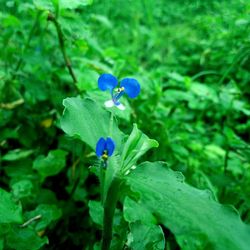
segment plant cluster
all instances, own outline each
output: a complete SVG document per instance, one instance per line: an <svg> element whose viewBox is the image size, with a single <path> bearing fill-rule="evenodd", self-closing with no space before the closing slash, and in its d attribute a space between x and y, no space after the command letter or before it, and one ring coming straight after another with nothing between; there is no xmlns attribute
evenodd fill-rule
<svg viewBox="0 0 250 250"><path fill-rule="evenodd" d="M0 233L0 250L76 249L99 250L143 249L192 250L210 249L229 250L248 250L250 245L250 119L250 92L249 88L250 70L249 16L250 6L249 1L227 0L172 1L168 0L129 1L53 0L0 0Z"/></svg>

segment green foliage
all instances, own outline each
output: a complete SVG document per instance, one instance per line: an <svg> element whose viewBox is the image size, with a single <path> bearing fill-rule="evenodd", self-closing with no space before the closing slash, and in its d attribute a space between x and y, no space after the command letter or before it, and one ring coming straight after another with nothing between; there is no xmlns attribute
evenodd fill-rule
<svg viewBox="0 0 250 250"><path fill-rule="evenodd" d="M20 202L18 205L14 200L11 194L10 194L2 189L0 189L0 225L4 223L21 223L22 221L22 208Z"/></svg>
<svg viewBox="0 0 250 250"><path fill-rule="evenodd" d="M131 248L135 250L144 249L148 250L150 249L155 250L164 249L165 245L165 242L164 235L160 227L155 225L145 225L138 222L134 223L130 223L131 239L131 243L129 244Z"/></svg>
<svg viewBox="0 0 250 250"><path fill-rule="evenodd" d="M131 1L53 0L0 1L0 227L0 249L99 249L103 247L101 237L112 238L110 249L165 249L169 250L184 249L248 249L250 234L250 154L249 137L250 121L249 58L250 52L249 33L250 29L249 14L250 6L247 0L174 1L166 0ZM101 92L96 84L101 73L112 73L119 79L126 77L136 78L141 86L141 92L136 99L128 99L125 94L120 100L127 107L123 113L115 107L107 109L103 103L111 98L109 91ZM96 141L101 137L112 137L116 145L114 153L107 161L107 170L103 169L102 160L95 156Z"/></svg>
<svg viewBox="0 0 250 250"><path fill-rule="evenodd" d="M33 168L38 171L42 178L44 178L48 176L52 176L57 174L65 167L66 159L67 152L66 152L63 150L57 149L59 150L54 150L50 151L47 157L46 157L42 155L37 157L34 162L33 164Z"/></svg>
<svg viewBox="0 0 250 250"><path fill-rule="evenodd" d="M95 149L96 143L100 137L105 137L111 136L115 141L118 148L121 140L122 133L118 129L116 123L110 123L110 113L106 111L106 112L96 103L90 99L81 100L83 99L79 98L71 98L65 99L63 103L65 107L64 113L61 122L61 126L63 130L71 136L75 136L79 138L87 144L93 149Z"/></svg>
<svg viewBox="0 0 250 250"><path fill-rule="evenodd" d="M89 201L88 205L89 207L89 211L91 218L93 221L94 222L99 225L102 226L103 222L103 208L100 202L94 201Z"/></svg>
<svg viewBox="0 0 250 250"><path fill-rule="evenodd" d="M146 162L138 166L136 170L127 177L127 181L132 191L140 194L139 203L135 206L142 206L141 210L147 208L160 224L162 224L173 232L178 242L183 249L209 249L213 248L218 249L248 249L249 245L249 239L250 227L246 225L241 221L237 212L231 207L221 205L214 201L210 192L193 188L184 182L184 178L182 174L169 169L162 163L150 163ZM139 215L140 220L148 224L148 218ZM133 213L131 209L128 212ZM128 216L134 217L132 214Z"/></svg>
<svg viewBox="0 0 250 250"><path fill-rule="evenodd" d="M48 240L46 237L42 238L39 237L36 233L36 232L29 228L20 229L20 228L13 227L6 238L6 244L9 248L14 249L21 250L21 249L25 250L34 249L34 250L41 249L42 246L46 244L48 244Z"/></svg>
<svg viewBox="0 0 250 250"><path fill-rule="evenodd" d="M122 167L121 167L123 172L126 173L135 165L138 159L150 149L154 147L158 147L158 142L154 140L150 139L138 129L136 124L135 123L133 129L124 146L122 150L121 158L122 164L121 162Z"/></svg>
<svg viewBox="0 0 250 250"><path fill-rule="evenodd" d="M62 216L62 212L61 209L60 209L54 205L42 204L41 204L37 206L35 210L28 212L25 215L26 218L29 219L33 218L38 215L42 218L35 223L34 222L34 227L37 232L44 230L52 223L50 222L56 221Z"/></svg>

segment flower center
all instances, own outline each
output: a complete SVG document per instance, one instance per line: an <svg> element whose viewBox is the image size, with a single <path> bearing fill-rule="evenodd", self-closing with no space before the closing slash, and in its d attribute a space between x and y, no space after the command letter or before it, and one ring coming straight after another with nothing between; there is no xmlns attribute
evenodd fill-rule
<svg viewBox="0 0 250 250"><path fill-rule="evenodd" d="M125 88L123 87L119 88L118 88L117 92L119 93L125 90Z"/></svg>
<svg viewBox="0 0 250 250"><path fill-rule="evenodd" d="M107 150L104 150L102 156L102 158L105 162L108 158L108 154Z"/></svg>

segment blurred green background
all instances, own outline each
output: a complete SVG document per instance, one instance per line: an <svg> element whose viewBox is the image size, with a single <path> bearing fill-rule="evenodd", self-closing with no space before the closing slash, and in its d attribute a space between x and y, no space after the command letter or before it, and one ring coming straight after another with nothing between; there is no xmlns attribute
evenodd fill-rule
<svg viewBox="0 0 250 250"><path fill-rule="evenodd" d="M79 140L67 138L60 128L59 119L63 112L62 99L79 95L88 96L101 102L105 99L97 89L97 79L101 73L112 73L120 79L130 76L136 78L141 83L141 93L137 99L130 101L126 112L118 115L120 128L127 133L131 131L132 124L137 123L140 129L159 142L159 148L151 151L145 156L144 160L165 160L171 168L183 172L188 183L198 188L211 190L213 195L220 203L231 204L237 208L243 221L250 223L250 147L249 143L250 135L250 2L246 0L173 0L137 0L133 1L117 0L90 1L62 0L0 1L0 182L0 187L9 192L17 200L22 202L24 218L28 219L41 212L48 219L36 224L32 230L22 234L19 229L9 229L5 226L0 227L0 233L5 240L0 240L0 249L27 249L26 242L28 237L34 244L32 249L60 249L64 247L71 249L92 249L95 242L100 239L100 231L89 215L88 200L99 200L98 182L88 168L96 161L95 154ZM173 235L166 229L165 236L169 249L179 249ZM43 246L45 242L43 235L49 236L50 244ZM17 238L20 245L13 245ZM50 166L48 171L45 159Z"/></svg>

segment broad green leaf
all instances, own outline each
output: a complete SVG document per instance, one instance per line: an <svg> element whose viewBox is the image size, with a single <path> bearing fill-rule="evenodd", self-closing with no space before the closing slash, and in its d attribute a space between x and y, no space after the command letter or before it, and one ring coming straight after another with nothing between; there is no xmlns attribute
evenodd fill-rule
<svg viewBox="0 0 250 250"><path fill-rule="evenodd" d="M250 243L250 227L242 222L237 212L232 207L219 204L212 197L211 193L207 191L197 189L185 183L184 178L182 174L168 169L164 163L159 162L151 163L147 162L140 165L137 169L127 176L127 182L133 191L140 194L140 199L138 205L145 206L157 218L158 222L171 230L175 236L182 249L192 249L244 250L248 250Z"/></svg>
<svg viewBox="0 0 250 250"><path fill-rule="evenodd" d="M56 205L44 204L39 204L36 209L30 212L25 213L25 218L28 220L35 217L36 216L40 215L42 217L38 220L34 221L32 225L34 225L36 231L41 231L45 229L54 221L56 221L62 216L62 212L60 208L59 209Z"/></svg>
<svg viewBox="0 0 250 250"><path fill-rule="evenodd" d="M137 160L150 149L154 147L158 147L158 143L156 140L150 139L142 132L138 129L136 124L134 124L133 129L131 133L126 142L122 151L122 169L125 174L134 164L136 164Z"/></svg>
<svg viewBox="0 0 250 250"><path fill-rule="evenodd" d="M33 164L33 168L37 170L42 177L43 178L44 178L48 176L52 176L58 174L65 166L66 162L66 158L67 152L63 150L59 149L55 150L51 150L48 155L48 156L44 157L46 156L41 155L37 157Z"/></svg>
<svg viewBox="0 0 250 250"><path fill-rule="evenodd" d="M13 227L11 231L7 234L6 239L6 244L9 248L17 250L36 250L41 249L42 245L48 244L48 240L47 237L40 238L34 230L28 227L24 228L17 227Z"/></svg>
<svg viewBox="0 0 250 250"><path fill-rule="evenodd" d="M3 250L4 248L4 242L1 238L0 240L0 250Z"/></svg>
<svg viewBox="0 0 250 250"><path fill-rule="evenodd" d="M161 250L165 249L165 241L164 234L160 226L154 225L144 225L138 221L130 224L131 238L131 243L128 245L130 246L132 250L143 250L141 249L148 250Z"/></svg>
<svg viewBox="0 0 250 250"><path fill-rule="evenodd" d="M115 120L111 123L111 113L102 109L102 107L92 100L88 98L87 99L83 99L79 97L74 98L68 98L64 99L63 104L65 107L61 121L61 127L64 131L66 133L71 136L77 136L94 150L95 150L96 144L100 137L111 137L115 141L116 147L119 148L122 135L117 126Z"/></svg>
<svg viewBox="0 0 250 250"><path fill-rule="evenodd" d="M20 203L18 204L14 201L11 194L2 189L0 189L0 223L22 223L22 208Z"/></svg>

